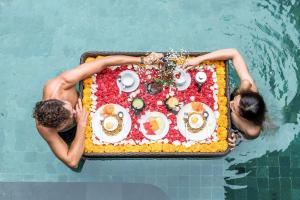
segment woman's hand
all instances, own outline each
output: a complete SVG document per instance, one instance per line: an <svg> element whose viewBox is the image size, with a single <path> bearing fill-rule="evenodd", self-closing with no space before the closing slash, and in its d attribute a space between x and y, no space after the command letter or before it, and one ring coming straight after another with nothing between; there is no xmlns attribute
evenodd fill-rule
<svg viewBox="0 0 300 200"><path fill-rule="evenodd" d="M82 103L80 98L79 98L75 108L76 114L76 121L78 126L85 127L87 123L89 113L87 112L85 108L82 107Z"/></svg>
<svg viewBox="0 0 300 200"><path fill-rule="evenodd" d="M200 64L202 61L201 56L194 58L187 61L183 64L182 69L183 67L186 71L192 69L196 66Z"/></svg>
<svg viewBox="0 0 300 200"><path fill-rule="evenodd" d="M231 147L231 151L232 150L235 148L237 140L237 135L236 134L232 132L230 137L228 139L228 145Z"/></svg>
<svg viewBox="0 0 300 200"><path fill-rule="evenodd" d="M157 53L153 52L152 53L145 57L144 60L144 64L149 65L153 64L157 64L162 57L163 57L165 56L161 53Z"/></svg>

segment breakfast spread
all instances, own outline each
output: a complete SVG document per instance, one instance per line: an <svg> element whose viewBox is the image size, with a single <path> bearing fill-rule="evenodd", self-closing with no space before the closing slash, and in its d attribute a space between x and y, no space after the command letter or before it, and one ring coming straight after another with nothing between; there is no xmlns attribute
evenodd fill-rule
<svg viewBox="0 0 300 200"><path fill-rule="evenodd" d="M129 65L111 66L83 81L83 106L91 113L86 131L85 153L137 152L224 152L227 148L227 129L228 125L227 110L227 98L225 92L225 65L223 61L206 62L187 72L181 69L176 60L163 67L155 65ZM100 56L96 58L89 57L86 61L103 58Z"/></svg>

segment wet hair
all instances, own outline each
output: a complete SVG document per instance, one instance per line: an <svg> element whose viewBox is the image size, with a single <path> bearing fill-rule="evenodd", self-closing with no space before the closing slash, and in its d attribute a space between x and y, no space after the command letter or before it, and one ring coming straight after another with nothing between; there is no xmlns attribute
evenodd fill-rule
<svg viewBox="0 0 300 200"><path fill-rule="evenodd" d="M255 125L262 126L265 119L266 108L265 103L262 96L259 93L250 91L241 91L239 93L241 97L239 104L239 115L244 118L254 123Z"/></svg>
<svg viewBox="0 0 300 200"><path fill-rule="evenodd" d="M49 128L56 128L60 127L66 122L69 120L71 114L69 110L68 110L64 107L65 103L62 101L55 99L49 99L49 100L37 102L33 111L33 115L32 116L42 125Z"/></svg>

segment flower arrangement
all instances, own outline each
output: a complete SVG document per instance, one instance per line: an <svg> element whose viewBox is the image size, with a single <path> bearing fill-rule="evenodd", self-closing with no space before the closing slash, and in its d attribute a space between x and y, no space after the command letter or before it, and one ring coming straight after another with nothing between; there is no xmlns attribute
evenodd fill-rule
<svg viewBox="0 0 300 200"><path fill-rule="evenodd" d="M169 89L164 88L163 91L154 96L147 93L144 86L148 82L155 78L159 69L155 66L130 65L114 66L108 67L101 72L83 80L83 105L86 110L92 114L89 117L85 133L85 153L101 153L124 152L217 152L224 152L228 149L227 136L228 119L227 114L227 98L225 92L226 83L225 76L225 63L222 61L207 61L190 71L192 82L188 89L184 91L178 91L174 88L170 87ZM185 137L181 135L176 124L176 115L168 111L162 102L171 96L175 96L179 101L180 106L190 102L197 101L203 102L213 110L217 119L217 128L210 138L199 142L187 141ZM120 142L112 144L101 142L93 132L91 125L92 115L100 106L109 103L115 103L127 108L132 119L132 127L126 139ZM169 131L163 139L156 141L151 141L145 138L143 134L139 131L139 126L138 117L136 117L134 111L130 109L130 103L134 97L141 97L146 100L147 110L154 111L158 111L164 113L170 121L170 126ZM120 93L116 83L110 80L115 80L120 72L127 69L135 70L139 75L141 82L137 90L129 94L124 92ZM194 93L197 87L194 83L194 79L195 75L199 69L205 72L208 78L205 84L201 89L201 93ZM102 55L95 58L89 56L84 62L90 62L96 59L101 59Z"/></svg>

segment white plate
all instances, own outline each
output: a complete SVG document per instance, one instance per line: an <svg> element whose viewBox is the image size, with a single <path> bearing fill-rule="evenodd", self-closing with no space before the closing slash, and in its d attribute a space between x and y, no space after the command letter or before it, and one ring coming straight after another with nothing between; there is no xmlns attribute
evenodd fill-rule
<svg viewBox="0 0 300 200"><path fill-rule="evenodd" d="M139 77L137 73L131 70L124 70L126 71L122 71L119 75L121 77L125 75L132 77L134 80L134 81L133 85L129 87L125 87L118 79L116 80L118 88L119 88L119 90L126 92L131 92L137 89L140 83L140 81Z"/></svg>
<svg viewBox="0 0 300 200"><path fill-rule="evenodd" d="M185 76L186 81L181 85L176 84L177 89L180 91L185 90L190 86L191 82L191 77L189 73L180 68L176 68L176 71L180 72L181 74Z"/></svg>
<svg viewBox="0 0 300 200"><path fill-rule="evenodd" d="M147 138L151 140L158 140L164 138L167 134L169 130L169 121L168 119L163 113L159 112L146 112L140 119L140 130L146 138ZM160 133L155 135L149 135L145 129L143 125L143 123L147 122L150 117L160 117L164 122L164 127L161 131L160 129Z"/></svg>
<svg viewBox="0 0 300 200"><path fill-rule="evenodd" d="M131 124L132 124L130 115L129 114L125 108L117 104L106 104L104 105L103 105L97 110L93 116L92 121L92 129L94 134L99 138L101 142L115 143L121 141L126 138L131 129ZM102 115L104 106L106 106L107 105L114 105L116 110L116 112L123 112L123 116L122 129L117 135L113 136L109 136L104 133L100 120Z"/></svg>
<svg viewBox="0 0 300 200"><path fill-rule="evenodd" d="M193 112L193 110L191 104L192 103L189 103L181 108L181 109L177 115L177 126L180 132L187 140L191 140L196 141L204 140L210 137L215 130L216 128L216 119L214 113L210 107L205 104L202 103L204 110L208 112L209 115L206 122L206 126L200 131L197 133L195 133L189 132L184 121L184 113L188 113Z"/></svg>

